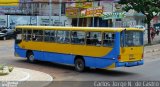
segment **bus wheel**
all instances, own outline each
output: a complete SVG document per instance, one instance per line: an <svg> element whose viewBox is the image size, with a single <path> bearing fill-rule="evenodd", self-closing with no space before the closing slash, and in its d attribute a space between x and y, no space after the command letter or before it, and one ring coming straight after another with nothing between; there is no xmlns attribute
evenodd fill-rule
<svg viewBox="0 0 160 87"><path fill-rule="evenodd" d="M30 53L27 53L27 61L31 63L32 63L36 60L34 60L34 56L32 52L28 52Z"/></svg>
<svg viewBox="0 0 160 87"><path fill-rule="evenodd" d="M83 72L85 69L85 63L83 59L81 58L77 58L75 61L75 67L76 71L81 72Z"/></svg>
<svg viewBox="0 0 160 87"><path fill-rule="evenodd" d="M8 38L4 37L3 36L3 40L6 40Z"/></svg>

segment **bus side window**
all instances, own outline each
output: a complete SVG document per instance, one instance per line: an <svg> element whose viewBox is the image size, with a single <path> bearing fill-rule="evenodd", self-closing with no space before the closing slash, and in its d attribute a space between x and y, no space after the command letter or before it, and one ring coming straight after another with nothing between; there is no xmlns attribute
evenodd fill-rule
<svg viewBox="0 0 160 87"><path fill-rule="evenodd" d="M103 46L107 46L111 47L114 46L115 34L113 33L104 33L103 36L104 37L103 40Z"/></svg>
<svg viewBox="0 0 160 87"><path fill-rule="evenodd" d="M22 41L23 37L22 39L23 35L22 37L22 29L16 29L15 33L14 31L15 37L15 43L18 44Z"/></svg>
<svg viewBox="0 0 160 87"><path fill-rule="evenodd" d="M24 29L23 28L22 35L23 40L26 40L27 36L26 30Z"/></svg>
<svg viewBox="0 0 160 87"><path fill-rule="evenodd" d="M38 30L33 30L32 39L33 41L37 41Z"/></svg>
<svg viewBox="0 0 160 87"><path fill-rule="evenodd" d="M57 31L57 34L56 41L60 43L70 43L70 32L68 31Z"/></svg>
<svg viewBox="0 0 160 87"><path fill-rule="evenodd" d="M85 44L85 32L79 31L72 31L71 34L71 43L76 44Z"/></svg>
<svg viewBox="0 0 160 87"><path fill-rule="evenodd" d="M87 32L86 39L86 44L89 45L101 46L102 39L102 35L101 32Z"/></svg>
<svg viewBox="0 0 160 87"><path fill-rule="evenodd" d="M50 40L51 42L55 42L55 32L56 31L52 30L50 32Z"/></svg>
<svg viewBox="0 0 160 87"><path fill-rule="evenodd" d="M43 41L43 31L41 30L33 30L32 39L34 41Z"/></svg>
<svg viewBox="0 0 160 87"><path fill-rule="evenodd" d="M16 29L15 35L16 33L16 38L14 39L18 40L22 40L22 29Z"/></svg>
<svg viewBox="0 0 160 87"><path fill-rule="evenodd" d="M50 32L52 31L48 30L45 30L44 33L44 41L49 42L50 40Z"/></svg>
<svg viewBox="0 0 160 87"><path fill-rule="evenodd" d="M26 31L26 41L31 41L32 40L31 36L32 32L32 30L28 29Z"/></svg>
<svg viewBox="0 0 160 87"><path fill-rule="evenodd" d="M39 30L38 41L43 41L43 30Z"/></svg>
<svg viewBox="0 0 160 87"><path fill-rule="evenodd" d="M44 33L44 41L49 42L55 42L55 31L53 30L45 30Z"/></svg>

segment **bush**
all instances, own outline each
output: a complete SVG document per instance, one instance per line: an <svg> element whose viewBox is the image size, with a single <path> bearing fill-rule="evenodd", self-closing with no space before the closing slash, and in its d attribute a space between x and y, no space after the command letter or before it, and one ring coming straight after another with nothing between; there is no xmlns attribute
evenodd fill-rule
<svg viewBox="0 0 160 87"><path fill-rule="evenodd" d="M14 67L10 66L2 65L0 65L0 76L9 74L9 73L13 71Z"/></svg>
<svg viewBox="0 0 160 87"><path fill-rule="evenodd" d="M9 72L12 72L14 68L15 67L9 66Z"/></svg>

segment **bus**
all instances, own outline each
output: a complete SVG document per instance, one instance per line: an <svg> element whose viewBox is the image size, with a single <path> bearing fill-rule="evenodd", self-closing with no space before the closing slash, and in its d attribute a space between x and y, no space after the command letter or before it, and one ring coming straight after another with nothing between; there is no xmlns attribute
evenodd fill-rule
<svg viewBox="0 0 160 87"><path fill-rule="evenodd" d="M70 27L50 26L16 26L15 50L15 56L26 58L28 62L35 62L35 60L44 61L63 64L70 65L74 65L76 71L82 72L83 71L87 68L99 68L104 69L120 67L129 67L142 65L144 64L143 57L144 46L143 43L143 31L142 29L134 28L116 28L94 27Z"/></svg>

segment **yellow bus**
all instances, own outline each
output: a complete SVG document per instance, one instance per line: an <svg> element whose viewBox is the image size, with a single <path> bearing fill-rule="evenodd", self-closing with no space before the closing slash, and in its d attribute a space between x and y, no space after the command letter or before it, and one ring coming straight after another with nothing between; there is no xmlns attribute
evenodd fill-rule
<svg viewBox="0 0 160 87"><path fill-rule="evenodd" d="M76 70L82 72L80 71L84 71L86 67L97 68L104 68L102 69L108 68L125 67L129 67L143 65L143 53L144 49L143 40L143 30L136 28L113 28L91 27L69 27L47 26L17 26L16 29L15 50L15 55L20 57L27 58L28 62L33 62L36 60L45 61L64 64L69 64L74 65Z"/></svg>

